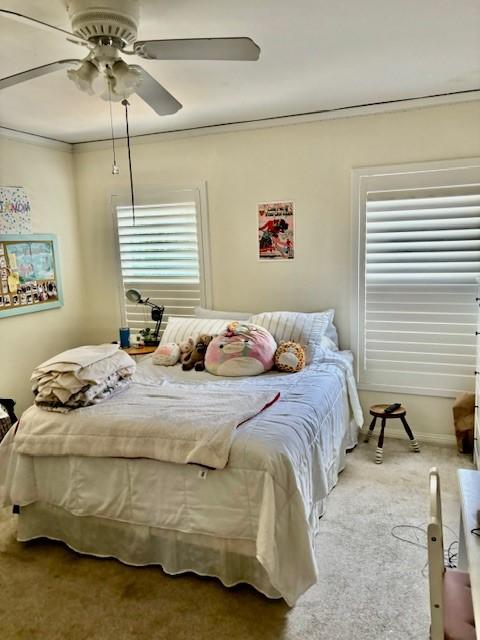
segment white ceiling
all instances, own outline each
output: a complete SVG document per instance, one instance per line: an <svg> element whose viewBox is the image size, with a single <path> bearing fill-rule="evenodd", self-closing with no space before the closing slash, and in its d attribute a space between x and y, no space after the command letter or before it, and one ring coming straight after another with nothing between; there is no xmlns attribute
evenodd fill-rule
<svg viewBox="0 0 480 640"><path fill-rule="evenodd" d="M138 39L235 36L251 36L263 50L259 62L139 61L185 106L178 114L160 117L139 99L131 98L131 129L133 134L174 130L309 112L355 105L476 89L480 88L480 1L472 0L140 0L141 16ZM107 102L80 93L62 71L0 91L0 125L69 142L107 138L110 130ZM85 50L64 40L61 36L0 17L0 78L59 59L85 57ZM20 12L70 30L63 0L0 0L0 8ZM123 108L114 104L116 126L122 132ZM93 4L101 5L101 0L92 0Z"/></svg>

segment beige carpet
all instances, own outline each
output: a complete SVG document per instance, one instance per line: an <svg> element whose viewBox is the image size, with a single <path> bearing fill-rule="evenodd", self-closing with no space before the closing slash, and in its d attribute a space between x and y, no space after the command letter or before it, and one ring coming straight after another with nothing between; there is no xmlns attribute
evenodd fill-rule
<svg viewBox="0 0 480 640"><path fill-rule="evenodd" d="M15 519L8 510L0 511L0 638L34 640L186 640L385 640L425 640L428 636L427 581L422 575L426 551L394 539L389 532L395 524L424 524L427 517L427 477L429 466L438 465L442 475L445 523L458 530L457 468L470 466L468 457L457 455L453 449L423 445L421 454L409 453L406 441L386 440L384 465L373 465L375 443L362 444L347 457L348 464L329 500L326 514L322 519L318 541L320 576L318 584L307 592L291 610L281 601L270 601L246 586L226 590L218 581L189 575L168 577L158 568L131 568L112 560L100 560L77 555L60 544L43 541L22 544L15 541Z"/></svg>

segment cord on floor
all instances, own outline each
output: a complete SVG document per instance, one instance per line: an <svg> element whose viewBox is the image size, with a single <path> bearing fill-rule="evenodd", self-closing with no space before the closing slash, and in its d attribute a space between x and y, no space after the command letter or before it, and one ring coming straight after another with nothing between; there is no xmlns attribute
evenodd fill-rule
<svg viewBox="0 0 480 640"><path fill-rule="evenodd" d="M423 549L427 549L426 538L428 536L426 526L410 525L396 525L391 530L391 535L395 538L403 542L405 542ZM451 568L456 568L457 564L458 548L458 540L453 540L444 551L445 558L444 561L446 567ZM399 534L401 530L413 532L415 536L415 540L410 539ZM444 529L448 530L453 536L457 535L451 528L444 524ZM421 572L425 578L425 570L429 564L427 560ZM419 531L424 536L425 542L421 542L419 538Z"/></svg>

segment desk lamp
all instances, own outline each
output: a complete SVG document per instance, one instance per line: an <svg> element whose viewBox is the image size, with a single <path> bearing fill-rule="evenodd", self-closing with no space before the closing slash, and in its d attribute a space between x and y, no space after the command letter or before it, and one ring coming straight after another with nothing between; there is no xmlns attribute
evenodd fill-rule
<svg viewBox="0 0 480 640"><path fill-rule="evenodd" d="M156 344L160 343L158 337L164 312L164 305L160 306L150 302L149 298L143 299L141 293L136 289L129 289L126 293L126 298L131 302L135 304L142 304L151 308L151 319L157 323L153 332L153 342Z"/></svg>

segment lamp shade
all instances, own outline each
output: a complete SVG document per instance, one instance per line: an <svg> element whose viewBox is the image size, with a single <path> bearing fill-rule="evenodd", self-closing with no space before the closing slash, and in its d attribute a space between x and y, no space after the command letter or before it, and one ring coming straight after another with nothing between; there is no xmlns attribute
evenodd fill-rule
<svg viewBox="0 0 480 640"><path fill-rule="evenodd" d="M95 64L86 59L78 69L66 71L68 76L80 90L91 95L95 93L93 86L94 81L99 76L99 72Z"/></svg>
<svg viewBox="0 0 480 640"><path fill-rule="evenodd" d="M114 90L118 95L128 96L137 90L137 89L141 83L141 79L140 72L136 69L131 67L122 60L117 60L112 67L112 74L115 80Z"/></svg>
<svg viewBox="0 0 480 640"><path fill-rule="evenodd" d="M126 297L130 302L134 303L138 303L142 300L141 294L137 289L130 289L125 293Z"/></svg>

